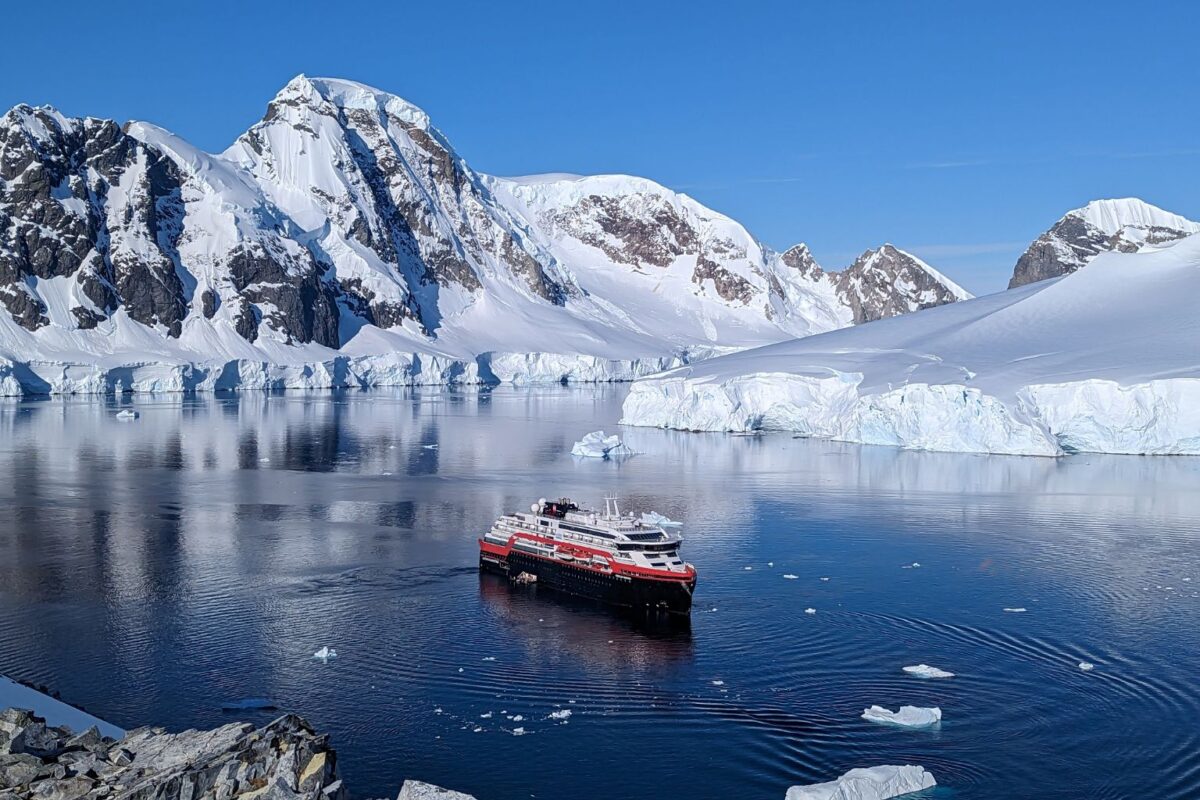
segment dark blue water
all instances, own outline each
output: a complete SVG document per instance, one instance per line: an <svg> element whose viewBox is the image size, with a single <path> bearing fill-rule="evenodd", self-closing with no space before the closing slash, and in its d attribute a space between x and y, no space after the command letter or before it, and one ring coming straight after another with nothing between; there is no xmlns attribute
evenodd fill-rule
<svg viewBox="0 0 1200 800"><path fill-rule="evenodd" d="M642 454L622 464L574 461L569 444L594 428L614 429L624 389L615 388L136 399L141 420L117 422L112 403L64 400L0 404L0 672L54 687L68 700L120 725L211 726L239 718L221 704L264 695L332 733L343 774L356 796L393 796L403 777L421 778L489 798L782 798L787 785L830 779L855 765L922 763L945 786L932 796L962 798L1183 798L1200 796L1200 459L1078 456L1063 460L922 454L771 436L752 438L628 429L626 439ZM685 522L685 554L701 573L691 628L650 627L589 605L518 591L476 573L476 536L501 512L561 494L594 503L613 490L631 507L659 510ZM889 729L858 719L866 705L939 705L945 718L937 730ZM949 681L921 681L900 671L922 661L959 674ZM324 644L340 654L326 665L310 658Z"/></svg>

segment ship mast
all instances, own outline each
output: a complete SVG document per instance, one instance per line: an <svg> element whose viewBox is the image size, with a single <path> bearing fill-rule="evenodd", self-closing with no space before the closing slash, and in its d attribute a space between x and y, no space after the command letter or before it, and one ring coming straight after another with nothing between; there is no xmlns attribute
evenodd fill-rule
<svg viewBox="0 0 1200 800"><path fill-rule="evenodd" d="M609 520L618 519L620 515L617 495L615 494L605 495L604 499L605 503L605 519Z"/></svg>

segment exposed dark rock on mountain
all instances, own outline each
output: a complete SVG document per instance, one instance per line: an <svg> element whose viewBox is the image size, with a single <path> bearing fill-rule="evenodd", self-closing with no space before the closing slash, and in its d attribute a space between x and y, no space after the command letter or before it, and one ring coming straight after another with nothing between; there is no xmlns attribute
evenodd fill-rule
<svg viewBox="0 0 1200 800"><path fill-rule="evenodd" d="M1009 284L1010 288L1071 273L1084 266L1097 255L1108 252L1137 252L1145 248L1166 245L1200 231L1200 224L1161 209L1135 198L1099 200L1069 212L1031 244L1018 260Z"/></svg>
<svg viewBox="0 0 1200 800"><path fill-rule="evenodd" d="M839 272L825 272L816 261L805 244L799 244L787 250L781 257L784 264L807 276L815 278L823 276L832 282L840 299L851 311L854 323L859 324L970 298L970 294L915 256L888 244L864 252L847 268Z"/></svg>

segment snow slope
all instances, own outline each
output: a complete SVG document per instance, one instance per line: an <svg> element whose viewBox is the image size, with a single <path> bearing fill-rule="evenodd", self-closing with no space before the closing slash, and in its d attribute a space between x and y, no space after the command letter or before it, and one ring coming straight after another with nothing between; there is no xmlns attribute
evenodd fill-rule
<svg viewBox="0 0 1200 800"><path fill-rule="evenodd" d="M625 403L623 423L697 430L784 429L818 437L915 449L1053 456L1072 451L1161 454L1200 454L1200 318L1194 303L1200 292L1200 236L1191 236L1170 247L1135 253L1102 253L1085 268L1067 276L923 312L717 358L635 382Z"/></svg>

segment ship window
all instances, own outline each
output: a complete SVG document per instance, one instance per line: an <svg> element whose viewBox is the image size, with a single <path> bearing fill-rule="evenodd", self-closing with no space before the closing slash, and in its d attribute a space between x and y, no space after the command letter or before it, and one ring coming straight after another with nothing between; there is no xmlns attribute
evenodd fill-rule
<svg viewBox="0 0 1200 800"><path fill-rule="evenodd" d="M560 523L558 528L582 534L608 539L612 539L617 538L610 534L565 523Z"/></svg>
<svg viewBox="0 0 1200 800"><path fill-rule="evenodd" d="M651 533L627 533L626 537L633 541L657 541L662 538L662 534L657 532Z"/></svg>

